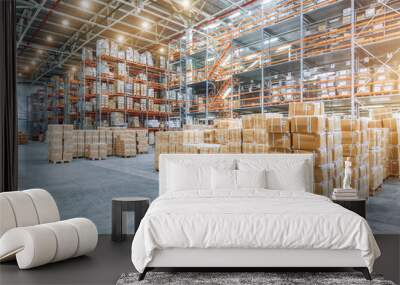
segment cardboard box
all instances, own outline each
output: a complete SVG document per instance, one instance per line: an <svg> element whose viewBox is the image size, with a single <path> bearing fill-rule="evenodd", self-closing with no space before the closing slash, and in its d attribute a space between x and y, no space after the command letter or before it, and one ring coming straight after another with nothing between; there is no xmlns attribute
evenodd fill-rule
<svg viewBox="0 0 400 285"><path fill-rule="evenodd" d="M326 148L326 135L325 133L321 134L307 134L293 133L292 136L292 147L293 149L306 150L315 150L323 148Z"/></svg>
<svg viewBox="0 0 400 285"><path fill-rule="evenodd" d="M285 133L269 133L268 138L268 144L271 148L276 149L291 149L291 134Z"/></svg>
<svg viewBox="0 0 400 285"><path fill-rule="evenodd" d="M381 128L383 127L382 120L369 120L368 124L368 128Z"/></svg>
<svg viewBox="0 0 400 285"><path fill-rule="evenodd" d="M359 131L342 131L342 144L361 144L361 132Z"/></svg>
<svg viewBox="0 0 400 285"><path fill-rule="evenodd" d="M382 122L383 128L387 128L390 129L391 132L395 132L399 133L400 131L400 119L392 118L384 118L386 119L382 119Z"/></svg>
<svg viewBox="0 0 400 285"><path fill-rule="evenodd" d="M341 122L341 127L342 131L360 131L361 129L361 127L360 120L356 119L342 119Z"/></svg>
<svg viewBox="0 0 400 285"><path fill-rule="evenodd" d="M329 116L331 117L326 117L326 131L330 132L334 132L341 131L341 120L339 116Z"/></svg>
<svg viewBox="0 0 400 285"><path fill-rule="evenodd" d="M268 132L273 133L289 133L290 131L290 119L285 117L279 117L275 118L267 118L265 122L265 127Z"/></svg>
<svg viewBox="0 0 400 285"><path fill-rule="evenodd" d="M288 116L290 117L299 116L309 115L310 116L320 115L324 115L324 106L323 102L293 102L289 103L289 112Z"/></svg>
<svg viewBox="0 0 400 285"><path fill-rule="evenodd" d="M325 130L326 122L326 118L323 116L295 116L297 117L292 117L290 123L290 128L292 133L311 133L316 134L323 133Z"/></svg>

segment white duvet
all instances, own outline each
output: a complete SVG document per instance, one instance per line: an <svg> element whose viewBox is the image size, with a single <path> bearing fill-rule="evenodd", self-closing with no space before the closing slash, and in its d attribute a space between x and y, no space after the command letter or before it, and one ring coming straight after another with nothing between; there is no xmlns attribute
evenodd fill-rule
<svg viewBox="0 0 400 285"><path fill-rule="evenodd" d="M366 221L358 215L332 202L328 198L305 192L276 191L250 189L217 194L193 191L188 191L177 193L168 193L161 196L154 201L142 221L134 238L132 246L132 261L136 269L141 273L152 258L155 249L176 248L225 248L322 249L359 249L367 267L372 271L374 260L380 255L380 251Z"/></svg>

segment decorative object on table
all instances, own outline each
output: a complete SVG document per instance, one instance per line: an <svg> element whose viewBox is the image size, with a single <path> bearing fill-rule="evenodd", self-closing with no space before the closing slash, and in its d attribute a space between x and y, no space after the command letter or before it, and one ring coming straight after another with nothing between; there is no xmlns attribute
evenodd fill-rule
<svg viewBox="0 0 400 285"><path fill-rule="evenodd" d="M150 203L150 199L145 197L121 197L117 198L112 198L112 241L121 241L125 240L126 236L127 228L127 223L126 212L130 212L133 211L135 215L135 231L138 229L140 222L144 216L148 208Z"/></svg>
<svg viewBox="0 0 400 285"><path fill-rule="evenodd" d="M351 180L352 170L351 168L352 164L349 157L348 157L344 163L345 165L343 184L343 188L334 188L332 195L332 199L347 200L359 199L358 198L358 194L357 189L355 189L351 188Z"/></svg>
<svg viewBox="0 0 400 285"><path fill-rule="evenodd" d="M364 218L366 218L366 199L355 198L351 199L342 199L338 198L340 199L332 199L333 202L340 205L345 208L359 215Z"/></svg>
<svg viewBox="0 0 400 285"><path fill-rule="evenodd" d="M343 183L343 189L351 189L351 180L352 170L351 168L352 164L350 158L348 157L345 162L344 164L345 164L344 176Z"/></svg>
<svg viewBox="0 0 400 285"><path fill-rule="evenodd" d="M27 269L87 254L95 249L98 241L98 233L95 224L91 221L85 218L77 218L61 221L57 206L53 198L46 190L40 189L29 189L31 190L8 192L0 193L0 207L1 211L0 215L1 219L0 228L0 262L16 259L20 269Z"/></svg>
<svg viewBox="0 0 400 285"><path fill-rule="evenodd" d="M138 273L133 273L123 274L118 280L116 285L156 284L160 285L169 284L167 285L182 284L191 284L195 281L198 284L211 284L215 285L236 284L246 285L257 284L263 284L267 285L271 284L324 284L328 285L332 284L343 284L362 285L366 284L383 285L396 285L392 281L386 280L380 275L373 275L373 281L365 280L360 272L149 272L147 278L138 282Z"/></svg>

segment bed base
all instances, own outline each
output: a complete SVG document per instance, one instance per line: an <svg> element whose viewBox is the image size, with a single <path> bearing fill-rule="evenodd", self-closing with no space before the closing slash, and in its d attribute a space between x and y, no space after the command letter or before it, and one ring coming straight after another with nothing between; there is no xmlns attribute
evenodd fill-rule
<svg viewBox="0 0 400 285"><path fill-rule="evenodd" d="M142 274L138 277L142 281L147 272L154 269L181 269L177 271L198 269L205 270L209 272L215 271L218 269L232 270L238 272L256 270L260 271L267 269L271 271L280 268L286 271L297 270L323 271L330 270L337 271L338 268L347 269L352 268L363 273L364 277L369 280L371 277L359 250L343 249L339 250L327 249L277 249L231 248L207 248L203 249L195 248L170 248L166 249L155 249L152 260L150 261Z"/></svg>
<svg viewBox="0 0 400 285"><path fill-rule="evenodd" d="M288 272L293 271L294 268L246 268L246 270L243 269L245 268L201 268L202 273L203 272L210 272L219 271L222 269L223 271L232 272L255 272L253 271L263 272L263 271L267 272L273 269L275 271L284 271ZM372 280L371 276L367 267L353 267L352 269L356 271L360 271L363 275L365 279L370 281ZM143 272L139 274L138 281L140 281L144 280L145 276L146 276L147 272L158 269L162 268L148 267L146 267ZM307 270L314 271L322 271L327 268L306 268L305 271ZM185 266L184 271L188 271L188 269L193 271L197 271L198 268L190 268L186 267ZM172 268L167 268L161 267L163 268L161 269L166 269L171 270ZM177 268L173 268L175 271Z"/></svg>

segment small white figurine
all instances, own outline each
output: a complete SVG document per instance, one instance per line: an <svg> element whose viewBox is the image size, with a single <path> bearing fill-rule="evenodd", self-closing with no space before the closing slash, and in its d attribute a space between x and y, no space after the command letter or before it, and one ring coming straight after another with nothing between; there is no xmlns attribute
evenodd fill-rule
<svg viewBox="0 0 400 285"><path fill-rule="evenodd" d="M352 171L351 167L352 163L351 164L350 158L347 158L347 160L345 162L344 176L343 183L343 189L352 189L350 183L351 185L351 179Z"/></svg>

